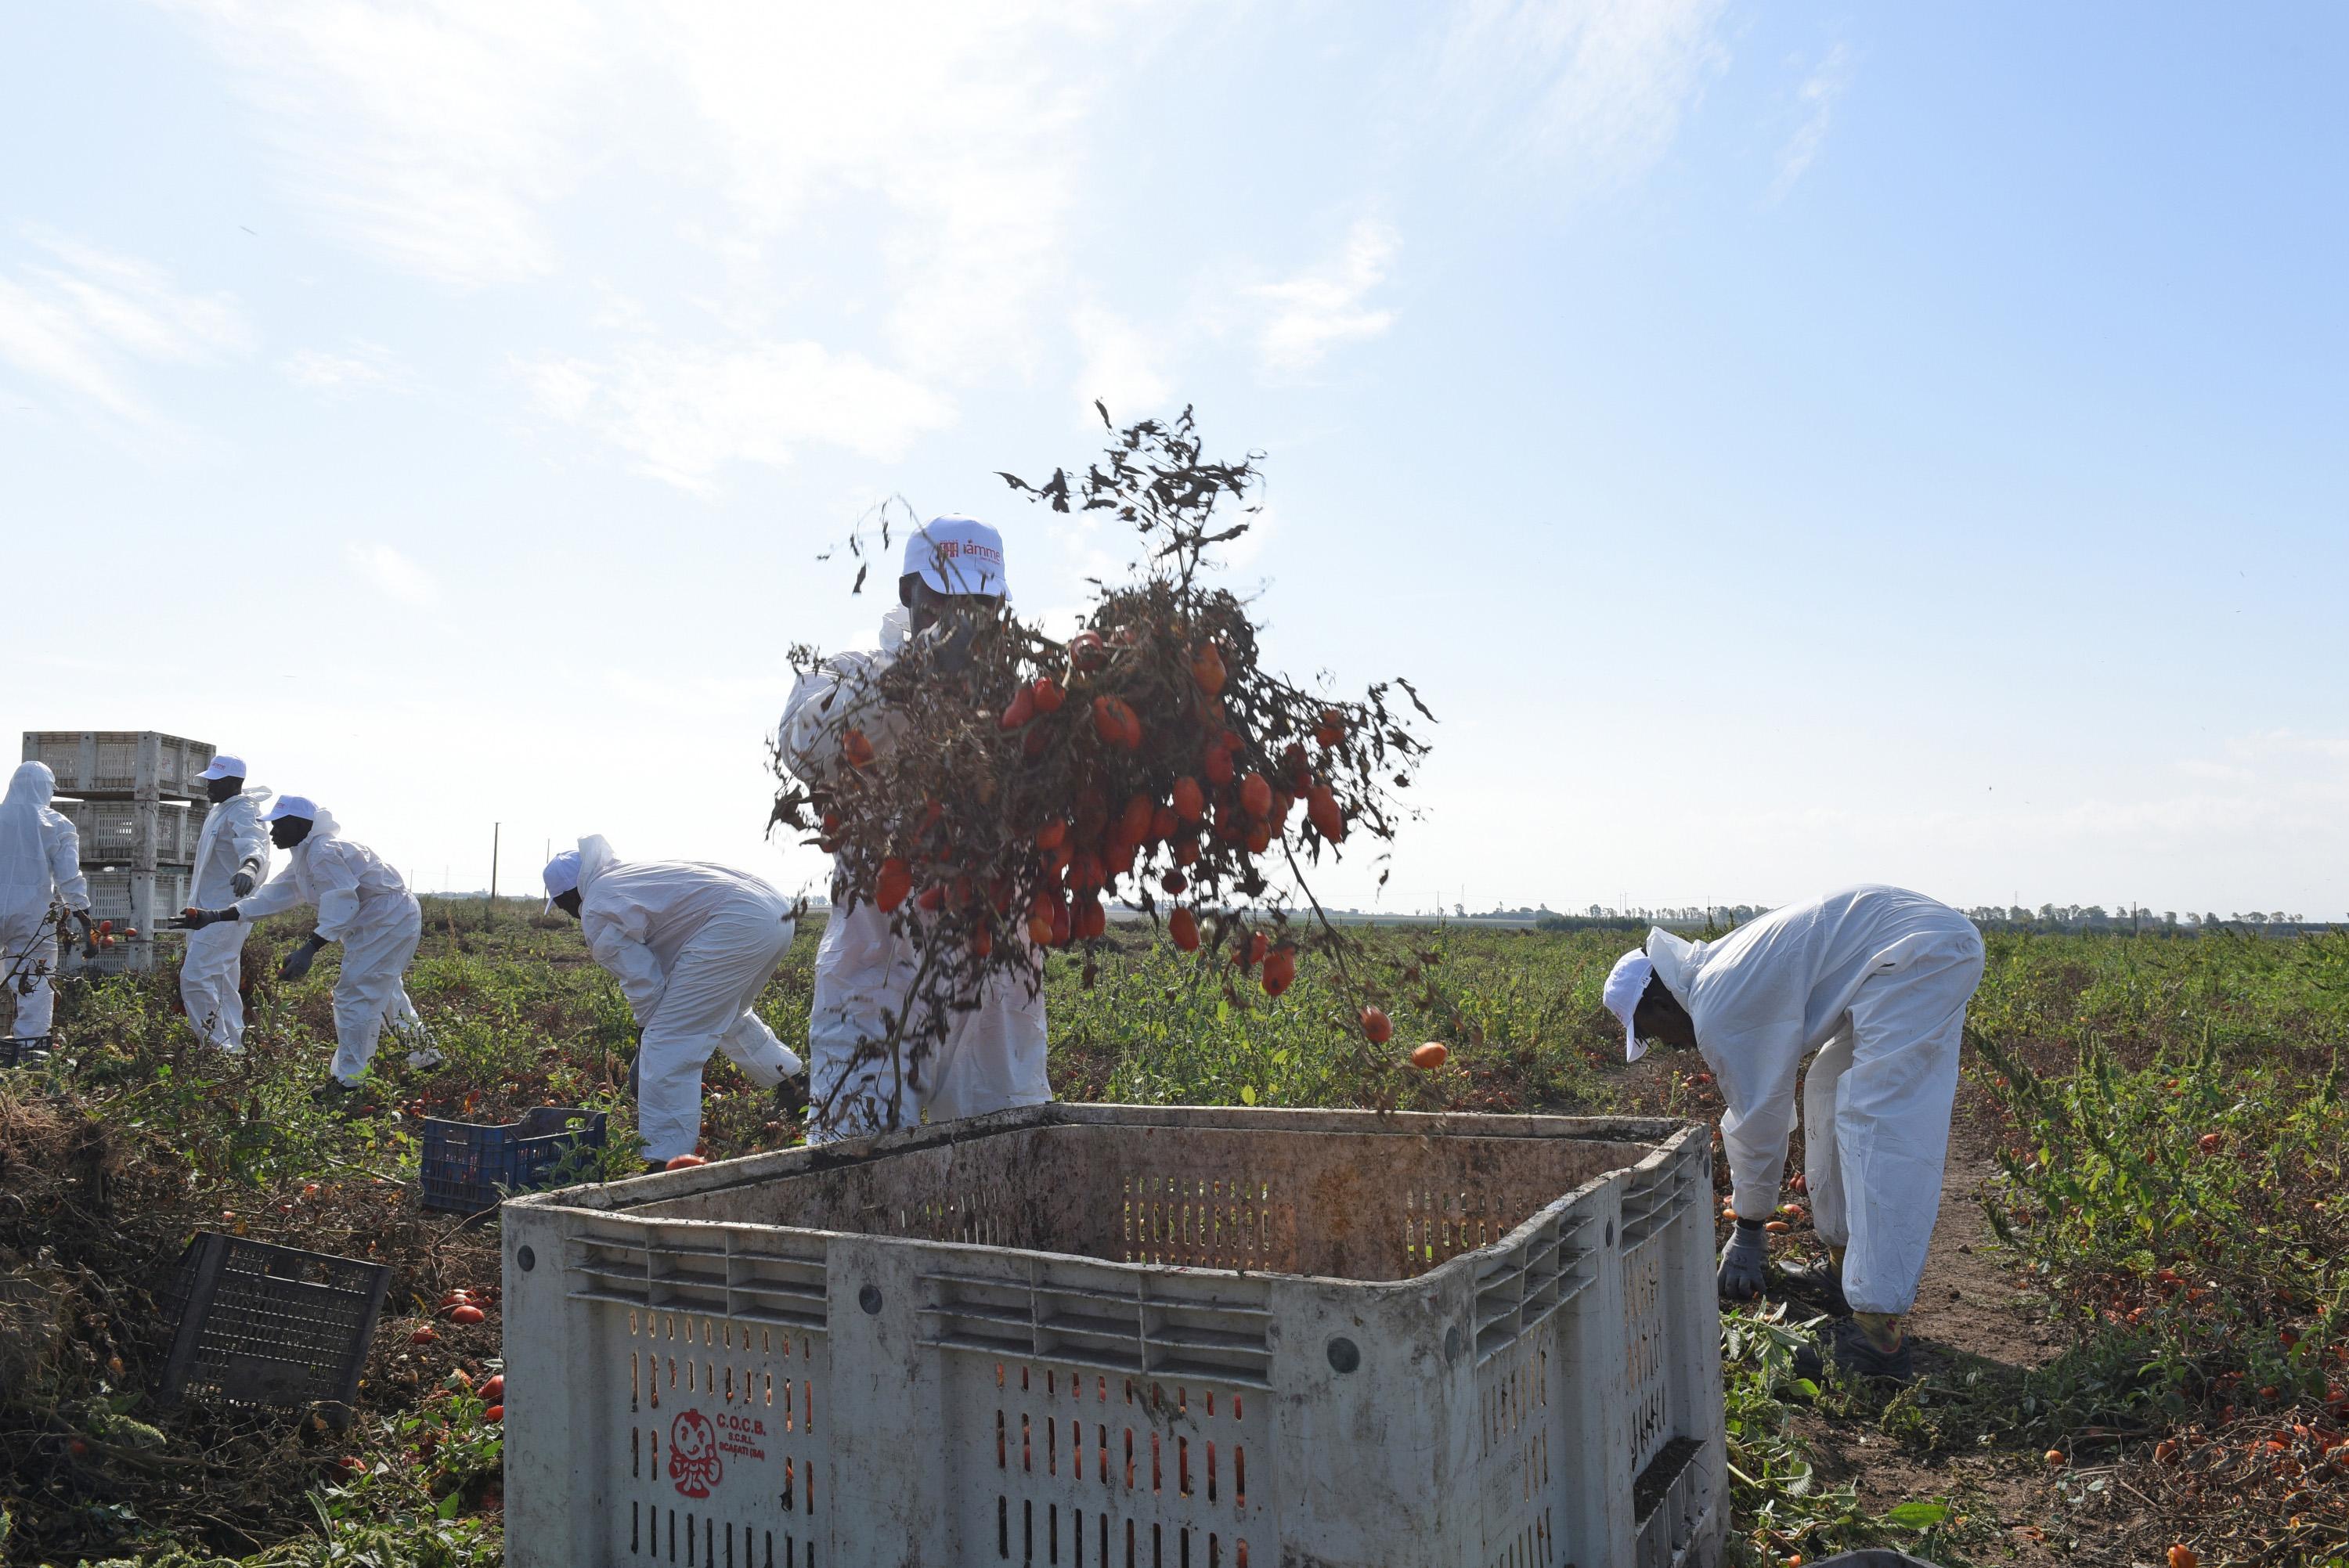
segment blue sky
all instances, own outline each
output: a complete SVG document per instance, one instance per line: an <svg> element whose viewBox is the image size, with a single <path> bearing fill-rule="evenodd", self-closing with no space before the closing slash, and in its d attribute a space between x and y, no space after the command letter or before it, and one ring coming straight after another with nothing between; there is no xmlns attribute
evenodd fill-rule
<svg viewBox="0 0 2349 1568"><path fill-rule="evenodd" d="M1773 903L1855 880L1899 881L1949 899L2349 914L2349 309L2343 13L2332 8L1765 7L1700 0L1539 5L1134 4L823 7L188 2L10 8L0 19L0 495L15 565L7 727L166 727L246 751L260 781L317 797L429 887L481 885L492 820L506 822L505 885L530 882L543 842L602 830L626 854L727 859L800 886L817 859L764 842L763 739L788 687L787 646L869 641L881 607L816 555L881 495L998 520L1022 606L1064 617L1123 542L1019 505L990 475L1083 459L1095 395L1123 417L1196 402L1212 439L1269 453L1267 522L1229 563L1262 597L1278 660L1350 684L1411 675L1444 719L1385 904ZM1367 866L1325 879L1340 903L1373 899Z"/></svg>

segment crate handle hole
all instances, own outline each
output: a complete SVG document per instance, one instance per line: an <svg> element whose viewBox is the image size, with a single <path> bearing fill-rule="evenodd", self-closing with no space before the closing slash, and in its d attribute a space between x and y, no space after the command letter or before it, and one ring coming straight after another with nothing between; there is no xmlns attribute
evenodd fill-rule
<svg viewBox="0 0 2349 1568"><path fill-rule="evenodd" d="M877 1286L868 1283L861 1287L858 1295L858 1303L862 1310L868 1315L877 1315L881 1311L884 1302L883 1295Z"/></svg>
<svg viewBox="0 0 2349 1568"><path fill-rule="evenodd" d="M535 1267L535 1254L532 1246L526 1243L519 1248L516 1254L516 1264L524 1272L531 1272Z"/></svg>
<svg viewBox="0 0 2349 1568"><path fill-rule="evenodd" d="M1350 1374L1359 1368L1361 1358L1359 1347L1351 1339L1341 1336L1331 1338L1327 1346L1327 1357L1331 1368L1340 1374Z"/></svg>

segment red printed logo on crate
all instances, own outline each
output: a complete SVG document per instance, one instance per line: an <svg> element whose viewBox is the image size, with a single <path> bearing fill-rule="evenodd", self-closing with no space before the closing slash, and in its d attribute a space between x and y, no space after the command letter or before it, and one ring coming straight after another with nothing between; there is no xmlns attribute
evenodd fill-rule
<svg viewBox="0 0 2349 1568"><path fill-rule="evenodd" d="M709 1418L697 1410L688 1408L676 1417L672 1426L668 1472L680 1494L694 1500L710 1497L710 1489L719 1483L723 1473L718 1432Z"/></svg>

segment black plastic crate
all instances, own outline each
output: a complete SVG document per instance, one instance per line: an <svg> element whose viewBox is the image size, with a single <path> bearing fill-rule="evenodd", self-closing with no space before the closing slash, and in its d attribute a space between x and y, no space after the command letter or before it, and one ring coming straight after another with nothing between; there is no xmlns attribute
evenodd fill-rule
<svg viewBox="0 0 2349 1568"><path fill-rule="evenodd" d="M45 1035L35 1037L0 1037L0 1070L36 1068L47 1062L50 1055L52 1037Z"/></svg>
<svg viewBox="0 0 2349 1568"><path fill-rule="evenodd" d="M426 1118L422 1122L421 1202L424 1208L475 1213L496 1206L506 1194L535 1191L553 1184L564 1160L577 1150L600 1150L605 1145L606 1114L576 1108L549 1107L529 1110L514 1124L481 1125Z"/></svg>
<svg viewBox="0 0 2349 1568"><path fill-rule="evenodd" d="M199 1232L187 1246L166 1297L166 1309L177 1326L156 1393L164 1399L209 1397L224 1402L284 1407L322 1402L350 1406L355 1397L390 1274L383 1264L305 1252L212 1232Z"/></svg>

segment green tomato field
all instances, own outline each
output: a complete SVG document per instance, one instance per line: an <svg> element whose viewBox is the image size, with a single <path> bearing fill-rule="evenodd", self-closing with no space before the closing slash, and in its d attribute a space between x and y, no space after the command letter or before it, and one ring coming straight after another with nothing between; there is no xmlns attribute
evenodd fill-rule
<svg viewBox="0 0 2349 1568"><path fill-rule="evenodd" d="M0 1563L460 1564L500 1561L501 1499L496 1225L418 1206L419 1118L503 1121L541 1104L609 1109L608 1171L634 1171L625 1076L635 1027L616 985L589 961L574 924L525 904L427 902L426 941L408 984L448 1061L423 1074L386 1039L376 1088L331 1110L311 1103L332 1049L333 951L297 985L267 979L297 928L271 922L247 944L255 1006L243 1058L198 1048L162 974L64 985L53 1060L0 1077ZM1940 1224L1912 1326L1925 1376L1909 1390L1797 1380L1790 1365L1803 1313L1781 1305L1724 1315L1735 1555L1781 1566L1865 1544L1896 1545L1944 1564L2164 1563L2180 1546L2204 1565L2349 1563L2349 1189L2337 1048L2349 1038L2349 934L1995 934L1973 1009ZM1363 932L1402 967L1391 1043L1369 1048L1317 958L1277 1003L1132 927L1115 928L1090 957L1054 955L1048 980L1054 1088L1070 1100L1716 1116L1722 1107L1697 1057L1661 1049L1628 1068L1599 985L1637 930L1520 931L1427 926ZM392 1279L352 1423L151 1400L168 1336L158 1305L182 1247L199 1228L389 1264ZM705 1151L713 1161L796 1142L798 1118L715 1056L707 1072ZM761 1009L786 1044L804 1044L818 921L807 922ZM440 1305L460 1288L482 1307L483 1322L452 1322ZM1425 1040L1452 1048L1433 1073L1402 1064ZM1776 1250L1789 1259L1814 1245L1799 1211ZM1803 1210L1799 1138L1784 1201Z"/></svg>

